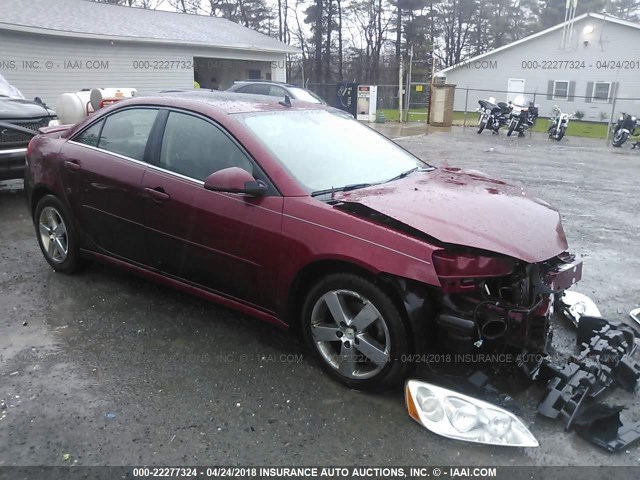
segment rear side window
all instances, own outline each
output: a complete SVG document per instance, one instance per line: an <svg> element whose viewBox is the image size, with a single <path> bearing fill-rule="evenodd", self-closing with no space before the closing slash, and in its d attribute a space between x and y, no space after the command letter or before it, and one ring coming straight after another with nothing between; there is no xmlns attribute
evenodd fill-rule
<svg viewBox="0 0 640 480"><path fill-rule="evenodd" d="M270 86L269 94L270 96L283 97L285 96L286 92L282 87L275 86L271 85L273 86Z"/></svg>
<svg viewBox="0 0 640 480"><path fill-rule="evenodd" d="M264 95L269 95L270 91L269 85L259 84L252 84L238 89L239 92L244 93Z"/></svg>
<svg viewBox="0 0 640 480"><path fill-rule="evenodd" d="M104 122L100 121L90 126L80 134L74 138L74 141L80 143L93 147L97 147L101 130Z"/></svg>
<svg viewBox="0 0 640 480"><path fill-rule="evenodd" d="M144 156L147 141L157 114L157 109L142 109L130 109L113 114L106 118L97 146L102 149L138 160L142 161Z"/></svg>

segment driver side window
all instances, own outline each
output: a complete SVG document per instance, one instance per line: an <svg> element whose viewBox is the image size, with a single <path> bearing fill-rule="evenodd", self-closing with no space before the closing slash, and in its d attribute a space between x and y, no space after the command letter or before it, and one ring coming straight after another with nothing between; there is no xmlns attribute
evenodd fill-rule
<svg viewBox="0 0 640 480"><path fill-rule="evenodd" d="M226 134L213 124L201 118L187 114L176 112L170 112L165 128L160 155L160 167L203 182L211 174L222 169L232 167L239 167L253 175L253 164L247 156Z"/></svg>

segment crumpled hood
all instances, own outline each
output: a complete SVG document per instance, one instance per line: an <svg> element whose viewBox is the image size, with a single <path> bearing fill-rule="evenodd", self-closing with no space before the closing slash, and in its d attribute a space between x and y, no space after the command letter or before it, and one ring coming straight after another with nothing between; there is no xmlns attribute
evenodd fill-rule
<svg viewBox="0 0 640 480"><path fill-rule="evenodd" d="M0 97L0 121L9 120L30 119L56 115L54 111L39 103L23 99L10 98L6 97Z"/></svg>
<svg viewBox="0 0 640 480"><path fill-rule="evenodd" d="M544 201L527 196L523 189L489 177L480 172L453 168L443 168L428 172L416 172L401 180L367 188L336 194L335 199L347 203L355 203L363 205L424 233L442 242L486 250L510 256L531 263L547 260L566 250L567 243L558 212Z"/></svg>

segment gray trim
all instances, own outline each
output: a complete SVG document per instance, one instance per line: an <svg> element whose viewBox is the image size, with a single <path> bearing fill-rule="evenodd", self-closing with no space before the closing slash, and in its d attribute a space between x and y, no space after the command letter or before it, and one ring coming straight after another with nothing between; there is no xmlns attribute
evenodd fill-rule
<svg viewBox="0 0 640 480"><path fill-rule="evenodd" d="M576 82L574 81L570 81L569 83L568 96L568 100L569 102L573 102L575 100L575 96Z"/></svg>
<svg viewBox="0 0 640 480"><path fill-rule="evenodd" d="M612 103L614 98L617 96L618 86L619 88L619 82L611 82L611 85L609 94L608 103Z"/></svg>
<svg viewBox="0 0 640 480"><path fill-rule="evenodd" d="M113 152L89 145L81 143L71 140L69 140L68 143L83 147L105 154L113 156L120 159L132 162L147 168L150 168L184 179L202 186L204 186L204 182L169 170L164 169L155 165L150 164L146 162L135 159Z"/></svg>
<svg viewBox="0 0 640 480"><path fill-rule="evenodd" d="M594 84L594 82L587 82L586 86L585 99L585 103L592 103L592 99Z"/></svg>
<svg viewBox="0 0 640 480"><path fill-rule="evenodd" d="M27 149L26 147L21 147L23 148L7 149L0 149L0 156L4 155L5 154L24 153L26 153Z"/></svg>

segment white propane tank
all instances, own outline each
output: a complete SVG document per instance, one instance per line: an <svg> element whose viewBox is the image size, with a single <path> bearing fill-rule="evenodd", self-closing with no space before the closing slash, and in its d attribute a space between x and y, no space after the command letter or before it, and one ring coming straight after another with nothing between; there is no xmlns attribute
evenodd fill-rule
<svg viewBox="0 0 640 480"><path fill-rule="evenodd" d="M135 96L138 91L134 88L96 88L91 90L91 104L95 111L103 107L103 102L107 103L111 103L115 101Z"/></svg>
<svg viewBox="0 0 640 480"><path fill-rule="evenodd" d="M91 92L88 90L72 93L66 93L59 96L56 103L55 109L61 124L74 124L84 119L88 114L93 112L94 110L90 102Z"/></svg>

